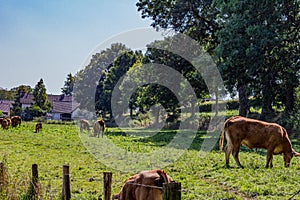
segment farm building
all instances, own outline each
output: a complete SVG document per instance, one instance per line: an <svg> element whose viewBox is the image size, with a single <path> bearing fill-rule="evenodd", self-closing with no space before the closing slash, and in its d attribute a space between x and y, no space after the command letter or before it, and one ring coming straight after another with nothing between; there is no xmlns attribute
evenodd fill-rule
<svg viewBox="0 0 300 200"><path fill-rule="evenodd" d="M76 102L72 96L61 95L57 95L49 94L48 97L48 101L50 101L51 102L53 106L51 111L47 115L47 119L54 120L73 120L75 114L79 107L79 103ZM24 93L22 94L21 95L20 101L23 110L26 108L31 106L34 102L34 98L33 94Z"/></svg>
<svg viewBox="0 0 300 200"><path fill-rule="evenodd" d="M79 103L76 102L72 100L70 101L53 101L53 107L51 113L48 113L52 116L51 119L56 120L61 120L68 121L73 120L79 107Z"/></svg>
<svg viewBox="0 0 300 200"><path fill-rule="evenodd" d="M0 100L0 109L2 112L4 116L10 116L10 112L12 107L13 101L5 100Z"/></svg>

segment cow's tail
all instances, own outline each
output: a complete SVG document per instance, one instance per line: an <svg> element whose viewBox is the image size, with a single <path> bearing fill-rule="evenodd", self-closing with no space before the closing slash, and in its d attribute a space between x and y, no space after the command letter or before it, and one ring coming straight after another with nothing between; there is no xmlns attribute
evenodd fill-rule
<svg viewBox="0 0 300 200"><path fill-rule="evenodd" d="M224 127L223 127L219 143L220 149L220 153L222 153L224 142L224 140L226 129L229 125L231 125L230 119L233 119L231 118L227 120L226 120L224 124Z"/></svg>
<svg viewBox="0 0 300 200"><path fill-rule="evenodd" d="M222 131L219 143L220 147L220 153L222 153L223 146L224 142L225 128L225 126L224 126Z"/></svg>

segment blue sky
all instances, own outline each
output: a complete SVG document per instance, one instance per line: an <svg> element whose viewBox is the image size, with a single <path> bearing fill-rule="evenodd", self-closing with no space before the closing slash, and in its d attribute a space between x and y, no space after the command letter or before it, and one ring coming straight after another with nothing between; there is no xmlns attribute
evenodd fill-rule
<svg viewBox="0 0 300 200"><path fill-rule="evenodd" d="M0 87L8 89L24 84L34 87L41 77L43 78L48 93L59 94L66 78L68 73L74 73L83 68L82 64L97 45L111 37L122 32L137 28L150 27L151 21L143 19L140 16L135 5L138 0L0 0L0 66L1 72L0 83Z"/></svg>

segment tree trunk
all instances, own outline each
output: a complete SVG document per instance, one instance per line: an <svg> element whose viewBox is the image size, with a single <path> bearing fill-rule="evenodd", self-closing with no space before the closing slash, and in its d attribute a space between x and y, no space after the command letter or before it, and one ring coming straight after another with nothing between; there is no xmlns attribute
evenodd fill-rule
<svg viewBox="0 0 300 200"><path fill-rule="evenodd" d="M261 119L263 120L267 119L268 115L269 117L274 111L272 107L272 103L274 98L272 92L272 82L270 77L269 77L265 80L267 80L264 85L262 91L262 108Z"/></svg>
<svg viewBox="0 0 300 200"><path fill-rule="evenodd" d="M238 92L239 100L239 115L242 116L246 117L249 110L248 99L248 97L246 93L246 88L245 84L241 81L239 81L238 84L237 88Z"/></svg>
<svg viewBox="0 0 300 200"><path fill-rule="evenodd" d="M293 111L294 107L295 100L294 91L294 86L292 85L287 85L286 88L286 94L285 109L285 113L289 114L290 113Z"/></svg>

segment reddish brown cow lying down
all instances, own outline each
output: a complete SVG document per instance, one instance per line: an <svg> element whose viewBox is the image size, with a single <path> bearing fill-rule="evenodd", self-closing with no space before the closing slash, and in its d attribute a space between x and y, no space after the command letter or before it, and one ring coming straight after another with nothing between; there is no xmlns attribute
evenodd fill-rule
<svg viewBox="0 0 300 200"><path fill-rule="evenodd" d="M113 196L113 199L124 200L162 200L162 190L159 188L155 188L157 187L161 187L162 189L163 183L169 183L172 181L171 177L166 174L163 170L153 170L151 171L143 171L129 178L123 186L119 194Z"/></svg>
<svg viewBox="0 0 300 200"><path fill-rule="evenodd" d="M236 116L229 119L225 122L220 141L220 151L222 151L224 139L224 134L225 134L227 142L225 149L226 162L226 166L229 167L229 159L231 152L236 162L239 167L243 168L239 160L238 155L240 148L241 144L251 149L254 148L263 148L267 150L266 168L273 167L272 161L273 155L279 154L283 154L285 167L289 167L291 160L293 156L300 156L300 154L293 150L286 130L281 126L277 124L273 123L269 123L261 121L238 116Z"/></svg>

